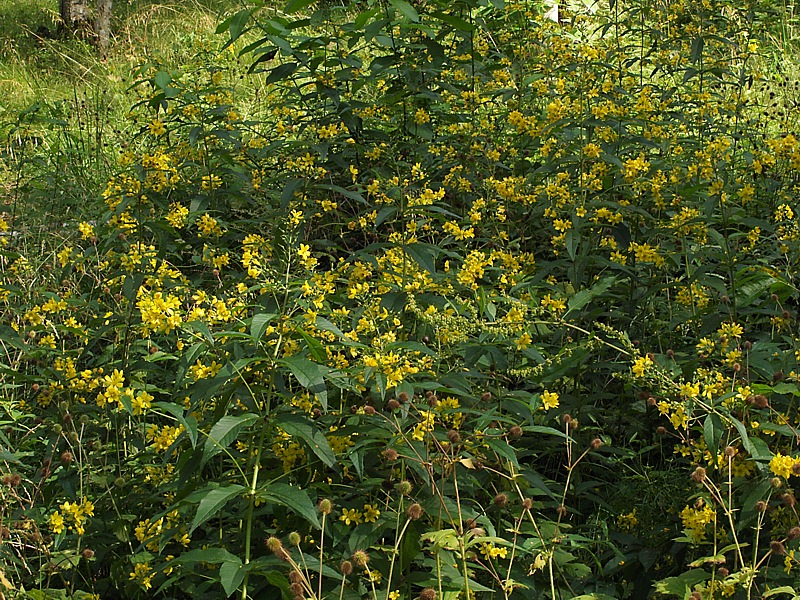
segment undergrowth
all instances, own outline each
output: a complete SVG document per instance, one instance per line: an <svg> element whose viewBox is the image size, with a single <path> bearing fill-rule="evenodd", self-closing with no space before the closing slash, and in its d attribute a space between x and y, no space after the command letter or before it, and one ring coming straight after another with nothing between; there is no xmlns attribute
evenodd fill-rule
<svg viewBox="0 0 800 600"><path fill-rule="evenodd" d="M113 88L40 103L7 119L3 182L8 192L2 239L2 490L3 585L11 598L331 598L720 598L795 597L800 525L793 486L798 475L798 169L796 77L769 69L776 32L764 28L772 7L719 1L562 6L558 15L530 2L402 0L332 3L293 0L279 10L262 2L228 13L214 36L192 31L174 54L151 52L133 74L108 72L131 88L122 118L103 99Z"/></svg>

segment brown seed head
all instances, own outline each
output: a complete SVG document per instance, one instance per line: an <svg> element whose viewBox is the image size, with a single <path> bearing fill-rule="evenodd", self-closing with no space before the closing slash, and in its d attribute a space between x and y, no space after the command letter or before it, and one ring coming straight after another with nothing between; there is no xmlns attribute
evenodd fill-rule
<svg viewBox="0 0 800 600"><path fill-rule="evenodd" d="M790 529L787 535L788 540L792 540L797 539L800 535L800 527L796 526Z"/></svg>
<svg viewBox="0 0 800 600"><path fill-rule="evenodd" d="M481 395L481 401L486 402L490 401L492 399L492 395L489 391L485 392Z"/></svg>
<svg viewBox="0 0 800 600"><path fill-rule="evenodd" d="M304 577L302 573L296 569L292 569L289 574L289 579L291 583L302 583Z"/></svg>
<svg viewBox="0 0 800 600"><path fill-rule="evenodd" d="M764 513L767 510L768 506L767 502L763 500L759 500L759 501L755 503L754 507L756 511L760 513Z"/></svg>
<svg viewBox="0 0 800 600"><path fill-rule="evenodd" d="M754 402L756 407L760 409L765 408L769 406L769 402L766 396L762 394L757 394L754 398Z"/></svg>
<svg viewBox="0 0 800 600"><path fill-rule="evenodd" d="M394 411L400 408L400 404L397 399L390 399L387 403L387 409L390 411Z"/></svg>
<svg viewBox="0 0 800 600"><path fill-rule="evenodd" d="M557 513L560 518L562 518L566 516L568 512L568 509L562 503L557 509Z"/></svg>
<svg viewBox="0 0 800 600"><path fill-rule="evenodd" d="M388 448L382 453L386 461L392 462L398 460L399 454L396 450L392 448Z"/></svg>
<svg viewBox="0 0 800 600"><path fill-rule="evenodd" d="M376 411L374 407L370 405L366 405L365 407L364 405L364 413L369 416L375 415Z"/></svg>
<svg viewBox="0 0 800 600"><path fill-rule="evenodd" d="M725 578L729 575L729 571L728 569L724 567L720 567L717 572L718 572L718 574L721 578Z"/></svg>
<svg viewBox="0 0 800 600"><path fill-rule="evenodd" d="M450 442L454 444L457 444L461 442L461 437L458 431L454 430L455 429L450 429L447 433L447 437Z"/></svg>
<svg viewBox="0 0 800 600"><path fill-rule="evenodd" d="M419 600L436 600L437 596L436 591L432 588L426 588L421 591L419 596Z"/></svg>
<svg viewBox="0 0 800 600"><path fill-rule="evenodd" d="M771 480L771 486L776 489L781 488L783 485L783 481L778 477L773 477Z"/></svg>
<svg viewBox="0 0 800 600"><path fill-rule="evenodd" d="M773 554L780 555L786 555L786 550L784 545L781 541L777 540L772 540L770 543L770 550Z"/></svg>
<svg viewBox="0 0 800 600"><path fill-rule="evenodd" d="M10 480L10 484L12 487L16 487L20 485L22 481L22 479L21 475L17 474L13 474Z"/></svg>
<svg viewBox="0 0 800 600"><path fill-rule="evenodd" d="M562 415L561 420L563 423L568 424L572 421L572 418L570 414L566 413Z"/></svg>
<svg viewBox="0 0 800 600"><path fill-rule="evenodd" d="M531 510L533 506L533 500L530 498L524 498L522 504L523 508L526 510Z"/></svg>
<svg viewBox="0 0 800 600"><path fill-rule="evenodd" d="M348 560L344 560L340 565L340 570L343 575L347 576L351 574L353 570L353 563Z"/></svg>
<svg viewBox="0 0 800 600"><path fill-rule="evenodd" d="M517 425L513 425L509 430L509 435L513 438L519 438L523 435L523 431L521 427Z"/></svg>
<svg viewBox="0 0 800 600"><path fill-rule="evenodd" d="M400 403L405 403L409 401L409 397L407 393L403 391L398 394L397 399Z"/></svg>
<svg viewBox="0 0 800 600"><path fill-rule="evenodd" d="M298 582L293 582L295 583L291 583L290 588L292 593L295 597L299 596L303 596L304 592L304 588L302 584Z"/></svg>
<svg viewBox="0 0 800 600"><path fill-rule="evenodd" d="M424 514L424 510L419 503L412 503L407 509L407 515L409 519L413 520L417 520L421 518Z"/></svg>
<svg viewBox="0 0 800 600"><path fill-rule="evenodd" d="M782 380L785 376L784 372L781 370L777 370L773 375L773 381L777 382Z"/></svg>
<svg viewBox="0 0 800 600"><path fill-rule="evenodd" d="M729 458L733 458L737 453L737 449L732 446L727 446L724 451L725 456Z"/></svg>
<svg viewBox="0 0 800 600"><path fill-rule="evenodd" d="M353 553L352 558L353 563L362 568L366 567L369 562L370 558L368 554L363 550L358 550Z"/></svg>
<svg viewBox="0 0 800 600"><path fill-rule="evenodd" d="M590 445L593 450L597 450L603 446L603 441L599 438L595 438L591 441Z"/></svg>
<svg viewBox="0 0 800 600"><path fill-rule="evenodd" d="M73 456L72 454L68 449L61 454L60 459L62 463L66 465L71 463L73 460Z"/></svg>
<svg viewBox="0 0 800 600"><path fill-rule="evenodd" d="M793 493L787 492L783 494L782 493L781 498L784 504L789 507L795 507L796 499Z"/></svg>
<svg viewBox="0 0 800 600"><path fill-rule="evenodd" d="M89 548L85 548L81 553L81 555L84 559L88 560L94 557L94 553L95 554L93 550Z"/></svg>
<svg viewBox="0 0 800 600"><path fill-rule="evenodd" d="M706 477L706 469L702 467L697 467L691 476L694 481L698 483L702 483Z"/></svg>
<svg viewBox="0 0 800 600"><path fill-rule="evenodd" d="M674 350L670 349L669 348L666 352L666 356L671 359L674 359L675 354Z"/></svg>
<svg viewBox="0 0 800 600"><path fill-rule="evenodd" d="M748 340L742 344L743 349L748 352L752 349L752 342L751 342Z"/></svg>
<svg viewBox="0 0 800 600"><path fill-rule="evenodd" d="M507 494L504 493L500 493L495 496L494 500L494 504L499 507L503 508L508 505L509 499Z"/></svg>

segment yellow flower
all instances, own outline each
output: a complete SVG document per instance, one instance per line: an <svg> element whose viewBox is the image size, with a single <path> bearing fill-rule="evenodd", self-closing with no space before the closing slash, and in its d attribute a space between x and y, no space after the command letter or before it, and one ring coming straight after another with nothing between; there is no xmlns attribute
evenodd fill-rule
<svg viewBox="0 0 800 600"><path fill-rule="evenodd" d="M381 513L377 508L377 505L365 504L363 509L364 513L364 520L367 522L376 522Z"/></svg>
<svg viewBox="0 0 800 600"><path fill-rule="evenodd" d="M527 348L530 344L532 340L531 336L526 332L521 335L516 341L515 339L515 344L518 350L523 350Z"/></svg>
<svg viewBox="0 0 800 600"><path fill-rule="evenodd" d="M653 361L647 356L643 356L636 359L631 369L634 374L638 377L643 377L646 369L653 365Z"/></svg>
<svg viewBox="0 0 800 600"><path fill-rule="evenodd" d="M91 238L94 234L93 226L89 223L84 221L79 224L78 227L79 230L82 235L82 239L85 240Z"/></svg>
<svg viewBox="0 0 800 600"><path fill-rule="evenodd" d="M130 573L129 579L138 583L143 586L146 590L152 588L152 579L154 575L152 572L152 568L146 563L139 563L134 566L134 571Z"/></svg>
<svg viewBox="0 0 800 600"><path fill-rule="evenodd" d="M63 533L65 528L63 516L57 511L49 516L50 527L54 533L59 534Z"/></svg>
<svg viewBox="0 0 800 600"><path fill-rule="evenodd" d="M342 514L339 518L339 520L344 522L347 525L355 524L356 525L361 524L362 513L356 509L350 509L344 508L342 510Z"/></svg>
<svg viewBox="0 0 800 600"><path fill-rule="evenodd" d="M558 393L552 392L546 390L541 394L542 406L542 410L548 410L552 408L557 408L559 405L559 397Z"/></svg>

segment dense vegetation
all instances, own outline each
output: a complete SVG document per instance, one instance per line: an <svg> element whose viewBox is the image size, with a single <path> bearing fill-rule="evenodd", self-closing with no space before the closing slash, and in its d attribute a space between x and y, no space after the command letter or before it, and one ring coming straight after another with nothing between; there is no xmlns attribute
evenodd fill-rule
<svg viewBox="0 0 800 600"><path fill-rule="evenodd" d="M234 8L213 32L182 31L170 52L151 52L130 76L121 57L88 69L73 96L5 110L4 119L0 385L2 389L1 585L11 598L284 598L288 599L717 598L799 597L800 525L793 485L800 476L798 282L800 264L798 86L789 56L793 18L788 8L714 0L550 6L511 0L372 0L342 4L293 0L279 9L264 1ZM51 53L80 51L80 42L39 39Z"/></svg>

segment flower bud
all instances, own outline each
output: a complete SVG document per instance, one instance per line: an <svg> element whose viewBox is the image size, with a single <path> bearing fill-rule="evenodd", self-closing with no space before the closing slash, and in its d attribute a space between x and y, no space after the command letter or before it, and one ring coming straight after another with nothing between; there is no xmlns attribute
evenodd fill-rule
<svg viewBox="0 0 800 600"><path fill-rule="evenodd" d="M330 499L321 499L318 504L318 509L321 514L325 515L329 515L332 511L333 505Z"/></svg>
<svg viewBox="0 0 800 600"><path fill-rule="evenodd" d="M409 495L413 488L412 484L408 480L404 480L396 483L396 490L403 495Z"/></svg>

